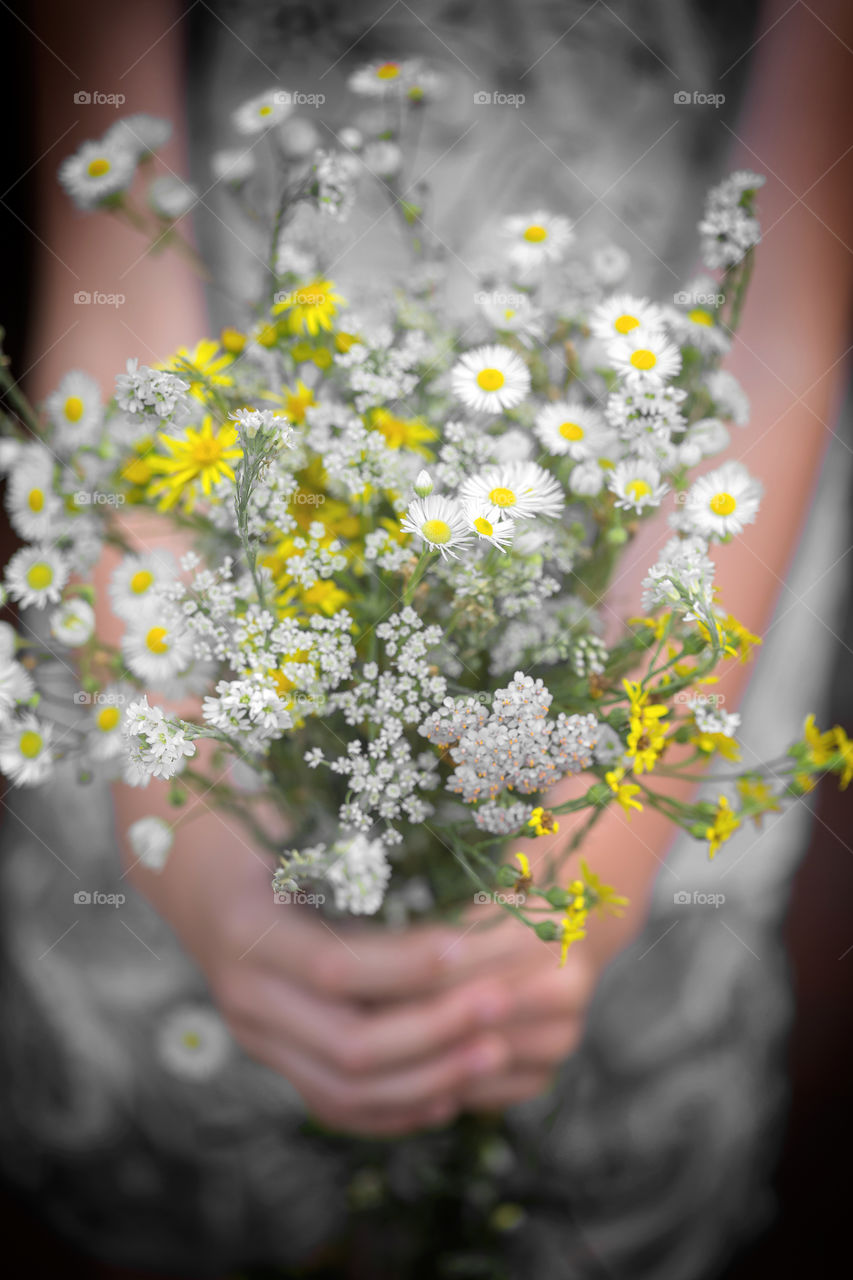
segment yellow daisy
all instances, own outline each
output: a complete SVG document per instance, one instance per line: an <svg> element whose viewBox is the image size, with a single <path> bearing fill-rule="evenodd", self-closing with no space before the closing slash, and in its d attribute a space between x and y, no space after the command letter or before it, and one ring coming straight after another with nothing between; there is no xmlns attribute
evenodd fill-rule
<svg viewBox="0 0 853 1280"><path fill-rule="evenodd" d="M188 428L179 435L159 435L158 439L169 455L156 454L148 460L152 470L162 477L152 481L147 489L148 496L159 498L158 506L160 510L168 510L182 500L187 509L191 508L199 490L208 497L214 485L225 479L234 480L234 472L230 463L242 457L236 428L227 424L214 431L210 416L204 418L200 429Z"/></svg>
<svg viewBox="0 0 853 1280"><path fill-rule="evenodd" d="M318 278L295 288L273 307L273 315L285 315L288 332L294 335L305 333L315 337L321 330L331 332L338 304L345 300L336 293L333 281Z"/></svg>

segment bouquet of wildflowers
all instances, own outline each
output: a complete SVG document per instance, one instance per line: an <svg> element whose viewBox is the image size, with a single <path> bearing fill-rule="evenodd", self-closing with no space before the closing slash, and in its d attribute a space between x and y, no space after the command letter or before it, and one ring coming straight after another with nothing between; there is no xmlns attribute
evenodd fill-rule
<svg viewBox="0 0 853 1280"><path fill-rule="evenodd" d="M716 800L677 800L655 787L658 777L691 777L716 756L738 761L737 720L712 694L718 668L759 643L726 609L714 588L713 546L736 537L758 514L762 487L740 462L705 465L749 419L743 390L720 366L736 327L760 234L754 206L762 178L739 171L711 190L699 230L708 276L695 282L679 305L664 305L626 290L627 257L615 246L583 251L562 213L535 208L504 219L465 324L449 323L442 287L453 265L425 228L423 204L405 198L407 141L436 88L435 72L406 61L362 68L351 88L376 100L369 129L340 128L333 149L280 145L294 119L291 95L274 90L241 106L233 124L252 144L214 156L214 174L255 215L274 177L265 297L220 336L146 366L130 358L107 405L85 371L70 371L39 411L24 403L3 370L9 405L1 454L10 520L24 543L4 569L4 600L45 613L45 625L2 626L0 767L15 785L40 786L60 767L169 791L176 819L142 818L128 832L138 858L162 867L190 790L245 819L269 854L274 892L334 914L380 915L390 921L457 910L487 895L563 951L582 938L590 910L618 910L625 901L587 866L566 886L553 862L512 852L513 839L556 833L562 814L586 813L572 848L608 806L656 806L715 853L739 826L805 791L823 771L853 777L853 748L839 727L821 733L810 718L802 738L768 766L737 773ZM130 191L168 135L166 122L132 115L64 162L59 178L79 207L111 210L163 243L188 249L178 226L196 198L192 188L169 176L153 177L143 204ZM415 256L411 271L368 306L328 278L340 230L364 182L375 182L391 201ZM643 613L606 632L604 593L639 524L664 506L673 532L644 579ZM153 508L184 537L184 555L145 551L129 538L126 516L135 504ZM54 704L49 672L71 652L83 690L72 712ZM106 545L121 552L105 600L96 600L90 574ZM259 796L280 810L290 830L286 849L257 820ZM118 647L98 635L95 605L122 620ZM586 780L570 800L548 800L568 774ZM197 764L200 739L214 743L207 769Z"/></svg>

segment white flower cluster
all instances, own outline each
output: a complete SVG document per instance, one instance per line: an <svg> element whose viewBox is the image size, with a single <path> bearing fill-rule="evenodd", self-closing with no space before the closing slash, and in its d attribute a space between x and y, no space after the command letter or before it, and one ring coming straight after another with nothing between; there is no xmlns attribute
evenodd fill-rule
<svg viewBox="0 0 853 1280"><path fill-rule="evenodd" d="M432 355L432 345L426 334L418 330L409 330L395 343L392 328L384 323L374 326L358 325L359 340L347 351L336 356L336 366L348 370L348 382L353 395L353 402L359 413L374 407L405 400L414 390L418 381L418 369L428 363Z"/></svg>
<svg viewBox="0 0 853 1280"><path fill-rule="evenodd" d="M120 408L128 413L139 416L149 412L163 420L173 419L181 409L187 409L186 395L189 390L189 384L177 375L168 371L156 370L144 365L140 367L137 359L128 359L125 374L116 375L116 401Z"/></svg>
<svg viewBox="0 0 853 1280"><path fill-rule="evenodd" d="M687 618L706 618L713 605L713 581L715 566L707 555L707 543L697 535L683 538L672 538L666 543L643 583L642 608L649 613L661 607L674 610Z"/></svg>
<svg viewBox="0 0 853 1280"><path fill-rule="evenodd" d="M147 697L142 697L129 705L125 713L123 730L128 750L129 765L126 780L133 785L146 786L152 777L169 779L182 771L187 759L195 755L196 747L188 736L183 722L167 718L160 707L150 707Z"/></svg>
<svg viewBox="0 0 853 1280"><path fill-rule="evenodd" d="M750 250L761 241L760 224L748 207L755 193L764 183L764 177L748 171L740 171L730 175L709 192L699 230L702 240L701 249L704 263L711 269L727 269L738 264Z"/></svg>

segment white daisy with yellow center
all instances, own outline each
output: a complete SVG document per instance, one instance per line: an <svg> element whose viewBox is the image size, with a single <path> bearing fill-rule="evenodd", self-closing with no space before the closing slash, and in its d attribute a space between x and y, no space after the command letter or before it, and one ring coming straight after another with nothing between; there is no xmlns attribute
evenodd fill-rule
<svg viewBox="0 0 853 1280"><path fill-rule="evenodd" d="M722 355L730 348L730 339L728 333L719 323L714 305L701 304L689 306L687 310L673 307L667 308L665 312L666 323L679 347L692 346L705 355Z"/></svg>
<svg viewBox="0 0 853 1280"><path fill-rule="evenodd" d="M484 504L501 512L504 518L513 520L547 516L555 517L561 514L565 501L564 491L554 476L536 463L523 460L490 467L464 482L459 495L466 504Z"/></svg>
<svg viewBox="0 0 853 1280"><path fill-rule="evenodd" d="M661 329L635 328L624 336L615 339L607 345L607 356L609 365L630 386L647 390L662 386L678 375L682 364L680 352Z"/></svg>
<svg viewBox="0 0 853 1280"><path fill-rule="evenodd" d="M475 300L488 321L499 334L511 334L528 347L544 339L545 329L542 311L532 303L528 294L506 287L483 291L475 295Z"/></svg>
<svg viewBox="0 0 853 1280"><path fill-rule="evenodd" d="M128 670L139 679L159 690L190 667L193 659L193 638L174 610L162 602L154 601L150 610L133 619L121 641L121 651Z"/></svg>
<svg viewBox="0 0 853 1280"><path fill-rule="evenodd" d="M188 1005L174 1010L164 1021L156 1036L157 1052L162 1067L171 1074L189 1081L205 1081L218 1074L228 1063L232 1054L233 1042L221 1018L209 1007L202 1005Z"/></svg>
<svg viewBox="0 0 853 1280"><path fill-rule="evenodd" d="M421 538L427 548L440 552L442 558L455 558L460 548L472 541L473 535L464 511L455 501L443 496L432 494L424 498L416 498L409 506L401 522L402 529Z"/></svg>
<svg viewBox="0 0 853 1280"><path fill-rule="evenodd" d="M95 627L95 613L91 604L80 596L73 596L62 603L52 615L50 620L51 634L61 643L73 648L87 643L94 633Z"/></svg>
<svg viewBox="0 0 853 1280"><path fill-rule="evenodd" d="M512 541L518 523L505 517L503 510L482 502L472 502L465 505L465 515L468 526L478 539L488 542L504 552Z"/></svg>
<svg viewBox="0 0 853 1280"><path fill-rule="evenodd" d="M33 546L20 549L10 560L5 571L5 584L11 599L25 607L32 605L39 608L58 603L70 575L70 567L64 556L50 546Z"/></svg>
<svg viewBox="0 0 853 1280"><path fill-rule="evenodd" d="M745 466L737 461L728 461L718 468L697 480L687 493L680 523L686 530L711 538L723 539L742 532L743 528L754 521L759 509L763 488L760 481L751 476Z"/></svg>
<svg viewBox="0 0 853 1280"><path fill-rule="evenodd" d="M606 299L593 310L590 319L590 328L594 336L606 342L626 336L638 329L661 329L663 325L663 313L660 307L652 303L647 299L628 294L618 294Z"/></svg>
<svg viewBox="0 0 853 1280"><path fill-rule="evenodd" d="M96 444L100 438L103 421L103 409L99 384L96 380L84 372L74 370L65 375L56 390L48 396L45 407L54 428L54 442L60 450L70 452L79 447Z"/></svg>
<svg viewBox="0 0 853 1280"><path fill-rule="evenodd" d="M134 696L131 685L110 684L93 696L89 714L88 737L89 750L93 758L101 761L116 758L124 753L124 743L122 729L125 708Z"/></svg>
<svg viewBox="0 0 853 1280"><path fill-rule="evenodd" d="M51 774L54 764L51 748L53 736L53 726L27 711L19 719L7 723L0 733L0 771L14 786L34 786L40 784Z"/></svg>
<svg viewBox="0 0 853 1280"><path fill-rule="evenodd" d="M236 131L245 136L259 135L279 124L289 116L293 108L291 93L281 89L271 89L253 97L242 104L232 113L231 119Z"/></svg>
<svg viewBox="0 0 853 1280"><path fill-rule="evenodd" d="M372 62L357 69L348 79L348 88L357 94L369 97L385 97L393 95L409 94L411 90L418 88L419 78L426 84L426 78L419 77L420 65L415 59L401 60L388 59L383 61Z"/></svg>
<svg viewBox="0 0 853 1280"><path fill-rule="evenodd" d="M59 181L79 208L91 209L107 201L116 199L130 185L136 169L138 152L119 136L107 134L101 141L85 141L76 153L63 161L58 172Z"/></svg>
<svg viewBox="0 0 853 1280"><path fill-rule="evenodd" d="M471 350L461 357L450 372L453 394L470 409L487 414L495 414L514 408L524 400L530 389L530 372L521 357L509 348L501 345L488 345Z"/></svg>
<svg viewBox="0 0 853 1280"><path fill-rule="evenodd" d="M6 504L11 523L18 534L27 541L44 541L55 537L58 519L62 509L62 504L54 489L54 459L47 450L40 445L23 446L21 457L9 475L6 496Z"/></svg>
<svg viewBox="0 0 853 1280"><path fill-rule="evenodd" d="M535 211L506 218L501 225L501 235L507 247L507 261L524 278L537 273L548 264L560 261L573 238L572 226L567 218L542 210Z"/></svg>
<svg viewBox="0 0 853 1280"><path fill-rule="evenodd" d="M160 549L141 555L125 557L111 576L108 588L113 611L118 616L129 621L150 610L152 601L158 598L163 589L176 581L178 574L177 562L170 552Z"/></svg>
<svg viewBox="0 0 853 1280"><path fill-rule="evenodd" d="M660 471L652 462L644 459L625 459L606 473L607 487L616 495L616 506L640 513L657 507L668 490L667 484L662 480Z"/></svg>
<svg viewBox="0 0 853 1280"><path fill-rule="evenodd" d="M534 425L535 434L545 449L555 456L569 456L576 460L588 458L594 454L597 441L609 432L602 415L593 408L573 399L548 404L537 415Z"/></svg>

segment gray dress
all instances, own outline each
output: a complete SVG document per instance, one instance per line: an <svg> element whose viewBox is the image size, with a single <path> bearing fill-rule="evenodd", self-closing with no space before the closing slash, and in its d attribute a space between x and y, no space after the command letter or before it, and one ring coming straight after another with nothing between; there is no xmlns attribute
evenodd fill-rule
<svg viewBox="0 0 853 1280"><path fill-rule="evenodd" d="M0 1093L3 1174L66 1236L114 1263L197 1275L251 1262L299 1265L339 1230L354 1177L335 1144L306 1129L303 1105L288 1083L250 1060L231 1042L207 996L204 980L165 924L121 878L108 791L63 776L44 792L15 794L3 831ZM667 296L689 271L702 190L724 168L725 132L707 110L679 111L672 98L679 87L706 89L751 42L746 16L705 29L699 8L677 4L482 3L460 7L434 0L417 8L396 4L365 34L376 15L357 5L226 4L194 11L191 112L196 142L202 243L228 281L210 300L217 328L255 290L260 248L206 173L209 140L225 138L230 108L276 81L343 103L344 74L368 58L416 53L441 63L452 91L438 106L423 165L445 154L434 173L434 231L462 262L475 264L477 240L488 220L526 206L556 207L655 269L631 281ZM595 996L584 1044L563 1069L554 1097L514 1109L507 1121L513 1144L492 1149L493 1165L534 1150L532 1165L505 1171L529 1209L508 1247L510 1274L687 1280L715 1273L734 1244L768 1212L767 1173L786 1093L780 1050L791 1018L791 998L780 927L794 870L808 840L809 806L801 802L759 831L744 829L712 864L694 842L678 840L660 876L643 935L607 971ZM765 756L799 731L806 709L820 710L841 588L849 450L835 442L796 561L756 667L744 712L745 758ZM390 253L381 226L362 244L351 278L367 280ZM477 109L471 88L525 93L525 110ZM81 893L125 893L121 908L74 900ZM725 894L723 906L682 905L684 893ZM796 668L802 677L780 700L781 673ZM204 1051L184 1052L188 1028Z"/></svg>

